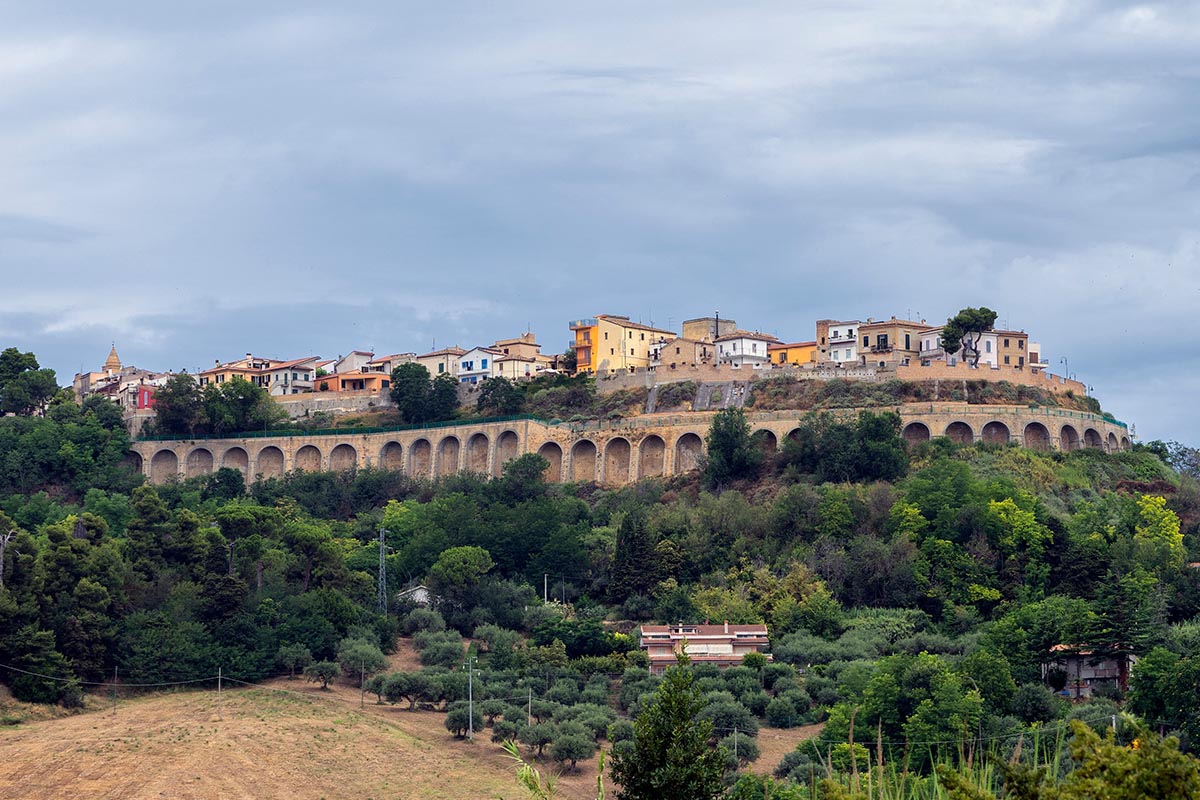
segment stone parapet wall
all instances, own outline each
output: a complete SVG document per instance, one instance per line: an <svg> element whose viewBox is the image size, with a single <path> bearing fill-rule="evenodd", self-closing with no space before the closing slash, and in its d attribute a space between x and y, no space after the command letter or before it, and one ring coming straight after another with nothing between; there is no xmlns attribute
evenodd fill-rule
<svg viewBox="0 0 1200 800"><path fill-rule="evenodd" d="M975 368L962 362L952 365L942 362L935 362L927 366L916 365L896 366L893 377L907 381L948 380L973 380L1005 381L1016 384L1041 388L1056 393L1071 393L1082 397L1087 395L1086 384L1044 371L1035 372L1026 367L1007 366L1003 365L993 367L985 364Z"/></svg>
<svg viewBox="0 0 1200 800"><path fill-rule="evenodd" d="M640 368L629 371L600 372L596 376L597 393L608 394L626 389L641 388L652 388L657 385L687 381L699 383L713 383L750 382L773 377L790 377L800 380L824 380L843 379L875 382L894 376L890 370L867 367L836 368L832 367L814 368L791 365L735 368L729 365L695 364L679 364L674 367L663 365L652 369Z"/></svg>
<svg viewBox="0 0 1200 800"><path fill-rule="evenodd" d="M685 412L573 423L550 423L529 418L466 422L390 431L353 432L134 442L130 458L154 484L207 474L223 466L241 470L249 479L278 477L289 471L343 470L366 466L394 469L428 479L464 471L499 476L506 462L526 453L539 453L549 461L546 479L621 485L640 479L685 473L703 466L706 436L714 412ZM1052 408L976 405L959 402L908 403L887 409L900 415L905 439L913 444L942 435L961 442L1012 442L1036 449L1071 450L1086 447L1115 452L1129 449L1131 442L1125 424L1095 414ZM747 418L765 448L776 450L799 429L806 411L748 412ZM838 414L854 415L858 409L843 409Z"/></svg>
<svg viewBox="0 0 1200 800"><path fill-rule="evenodd" d="M395 407L388 392L364 392L316 392L273 397L272 399L287 411L289 419L297 420L319 412L337 415L371 412Z"/></svg>

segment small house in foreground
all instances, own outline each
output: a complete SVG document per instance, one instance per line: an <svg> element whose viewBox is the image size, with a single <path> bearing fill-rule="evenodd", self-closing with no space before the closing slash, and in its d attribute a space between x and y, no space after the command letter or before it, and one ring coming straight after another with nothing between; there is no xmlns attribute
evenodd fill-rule
<svg viewBox="0 0 1200 800"><path fill-rule="evenodd" d="M713 664L722 668L740 665L747 653L764 653L769 644L767 626L763 624L725 624L700 624L644 625L641 629L640 647L649 655L651 673L660 673L675 663L678 651L686 653L693 664Z"/></svg>
<svg viewBox="0 0 1200 800"><path fill-rule="evenodd" d="M1110 684L1115 686L1123 692L1128 690L1130 670L1138 659L1132 654L1121 652L1102 652L1088 645L1060 644L1051 647L1049 660L1041 666L1043 681L1048 680L1053 672L1062 672L1066 677L1062 693L1076 700L1087 700L1101 685Z"/></svg>

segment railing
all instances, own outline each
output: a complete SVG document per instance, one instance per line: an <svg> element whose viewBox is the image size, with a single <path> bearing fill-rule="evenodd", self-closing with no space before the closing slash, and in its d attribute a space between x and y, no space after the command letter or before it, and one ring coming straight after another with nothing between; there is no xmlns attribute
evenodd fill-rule
<svg viewBox="0 0 1200 800"><path fill-rule="evenodd" d="M355 427L309 430L292 428L256 431L234 432L218 434L151 436L138 437L137 441L209 440L243 438L307 437L312 436L348 436L409 431L427 429L439 429L463 426L521 421L534 421L546 424L550 423L532 415L514 415L512 416L464 419L416 424L376 427Z"/></svg>

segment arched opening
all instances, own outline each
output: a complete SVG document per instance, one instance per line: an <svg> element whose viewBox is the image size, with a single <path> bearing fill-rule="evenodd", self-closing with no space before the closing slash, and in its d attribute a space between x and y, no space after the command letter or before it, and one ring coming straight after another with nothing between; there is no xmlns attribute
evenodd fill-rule
<svg viewBox="0 0 1200 800"><path fill-rule="evenodd" d="M1084 446L1088 448L1099 449L1103 447L1103 440L1099 432L1092 428L1085 429L1084 438Z"/></svg>
<svg viewBox="0 0 1200 800"><path fill-rule="evenodd" d="M1111 453L1117 452L1119 448L1119 443L1115 433L1110 432L1107 437L1107 451Z"/></svg>
<svg viewBox="0 0 1200 800"><path fill-rule="evenodd" d="M662 438L656 435L651 435L644 438L639 445L639 469L638 478L660 477L664 475L665 467L665 444Z"/></svg>
<svg viewBox="0 0 1200 800"><path fill-rule="evenodd" d="M353 446L343 443L334 447L329 456L329 465L331 471L339 472L354 469L358 466L358 455L356 450Z"/></svg>
<svg viewBox="0 0 1200 800"><path fill-rule="evenodd" d="M260 450L256 459L256 475L265 479L281 477L285 471L285 459L282 450L275 446L267 446Z"/></svg>
<svg viewBox="0 0 1200 800"><path fill-rule="evenodd" d="M1005 423L998 421L992 421L985 424L981 432L982 439L985 443L994 444L1007 444L1010 440L1011 436L1009 428Z"/></svg>
<svg viewBox="0 0 1200 800"><path fill-rule="evenodd" d="M494 459L494 471L496 475L501 475L505 464L518 456L519 448L519 440L517 434L510 429L501 433L496 442L496 451Z"/></svg>
<svg viewBox="0 0 1200 800"><path fill-rule="evenodd" d="M594 443L589 440L581 440L574 445L571 450L571 479L575 482L592 482L596 481L597 461L597 449Z"/></svg>
<svg viewBox="0 0 1200 800"><path fill-rule="evenodd" d="M164 449L155 453L151 459L150 466L151 473L150 477L152 483L161 484L177 478L179 470L179 459L174 451Z"/></svg>
<svg viewBox="0 0 1200 800"><path fill-rule="evenodd" d="M403 469L403 458L404 450L403 445L395 441L390 441L384 445L380 453L380 463L383 468L398 471Z"/></svg>
<svg viewBox="0 0 1200 800"><path fill-rule="evenodd" d="M1036 450L1045 451L1051 448L1049 432L1045 426L1038 422L1031 422L1025 427L1023 437L1025 447Z"/></svg>
<svg viewBox="0 0 1200 800"><path fill-rule="evenodd" d="M189 478L202 476L212 474L214 462L214 457L211 451L205 448L195 448L188 455L186 461L186 473Z"/></svg>
<svg viewBox="0 0 1200 800"><path fill-rule="evenodd" d="M675 449L675 473L679 474L698 469L703 456L703 442L697 434L689 432L684 434L677 439Z"/></svg>
<svg viewBox="0 0 1200 800"><path fill-rule="evenodd" d="M795 442L799 442L801 434L801 428L795 428L790 430L786 436L787 439Z"/></svg>
<svg viewBox="0 0 1200 800"><path fill-rule="evenodd" d="M1073 451L1079 449L1080 445L1080 439L1077 431L1072 425L1064 425L1060 432L1060 449L1067 452Z"/></svg>
<svg viewBox="0 0 1200 800"><path fill-rule="evenodd" d="M1131 447L1129 438L1126 436L1122 436L1120 442L1120 451L1128 451Z"/></svg>
<svg viewBox="0 0 1200 800"><path fill-rule="evenodd" d="M548 482L558 482L562 480L562 472L563 452L561 447L556 442L546 442L538 449L538 454L549 462L543 477Z"/></svg>
<svg viewBox="0 0 1200 800"><path fill-rule="evenodd" d="M918 422L910 422L903 430L903 438L907 444L917 444L923 442L929 441L931 437L930 429L924 423Z"/></svg>
<svg viewBox="0 0 1200 800"><path fill-rule="evenodd" d="M974 434L973 429L966 423L961 421L957 421L950 424L946 429L945 436L957 444L963 444L965 445L974 443Z"/></svg>
<svg viewBox="0 0 1200 800"><path fill-rule="evenodd" d="M753 433L753 438L761 450L768 456L774 455L778 449L778 440L773 431L766 429L761 429Z"/></svg>
<svg viewBox="0 0 1200 800"><path fill-rule="evenodd" d="M631 446L628 440L620 436L609 441L605 449L605 482L611 485L622 485L629 482L629 472L631 460Z"/></svg>
<svg viewBox="0 0 1200 800"><path fill-rule="evenodd" d="M437 453L437 463L436 467L438 476L445 476L452 475L458 472L460 467L459 463L461 446L457 437L451 436L446 436L439 442Z"/></svg>
<svg viewBox="0 0 1200 800"><path fill-rule="evenodd" d="M298 449L295 456L295 469L305 472L312 472L321 471L322 455L319 449L312 445L305 445Z"/></svg>
<svg viewBox="0 0 1200 800"><path fill-rule="evenodd" d="M123 462L131 471L139 474L143 472L144 466L144 460L140 453L131 450L126 456Z"/></svg>
<svg viewBox="0 0 1200 800"><path fill-rule="evenodd" d="M432 444L426 439L417 439L410 447L409 456L409 471L412 476L427 478L431 477L432 471Z"/></svg>
<svg viewBox="0 0 1200 800"><path fill-rule="evenodd" d="M489 441L487 436L482 433L476 433L467 440L467 468L470 472L487 475Z"/></svg>
<svg viewBox="0 0 1200 800"><path fill-rule="evenodd" d="M249 457L247 451L241 447L236 446L228 449L224 452L221 462L221 467L238 469L245 477L249 472Z"/></svg>

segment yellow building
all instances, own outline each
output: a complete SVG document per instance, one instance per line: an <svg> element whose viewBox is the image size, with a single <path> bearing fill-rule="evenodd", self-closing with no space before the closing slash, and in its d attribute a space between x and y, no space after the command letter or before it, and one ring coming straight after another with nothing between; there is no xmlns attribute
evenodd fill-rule
<svg viewBox="0 0 1200 800"><path fill-rule="evenodd" d="M909 364L920 360L921 336L934 328L924 322L899 319L894 316L887 320L878 321L870 318L859 326L858 334L861 338L861 344L858 350L860 362L865 365L892 363Z"/></svg>
<svg viewBox="0 0 1200 800"><path fill-rule="evenodd" d="M627 317L615 315L598 315L594 317L571 321L570 328L575 335L576 371L592 374L600 372L620 371L650 367L655 346L664 340L673 340L678 336L673 332L634 322Z"/></svg>
<svg viewBox="0 0 1200 800"><path fill-rule="evenodd" d="M768 347L769 358L771 365L782 365L789 364L799 366L804 366L817 363L817 341L808 342L786 343L775 344Z"/></svg>

